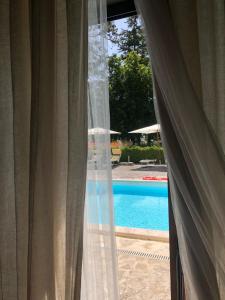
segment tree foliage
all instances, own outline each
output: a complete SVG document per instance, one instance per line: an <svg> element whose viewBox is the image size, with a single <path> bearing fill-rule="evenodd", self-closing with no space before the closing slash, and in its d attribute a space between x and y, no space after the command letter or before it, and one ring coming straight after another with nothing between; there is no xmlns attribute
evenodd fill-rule
<svg viewBox="0 0 225 300"><path fill-rule="evenodd" d="M119 51L122 56L126 56L128 53L133 51L137 53L143 57L141 58L148 58L148 53L147 49L146 42L140 22L137 16L128 17L126 22L128 29L124 30L123 29L120 33L115 23L111 22L109 24L108 31L108 35L109 39L112 43L116 45Z"/></svg>
<svg viewBox="0 0 225 300"><path fill-rule="evenodd" d="M114 23L109 25L109 36L112 41L117 44L120 54L109 56L109 88L110 106L111 128L124 134L132 130L150 125L156 122L153 103L152 73L150 65L145 42L141 27L138 22L137 17L131 17L127 19L128 29L119 33Z"/></svg>

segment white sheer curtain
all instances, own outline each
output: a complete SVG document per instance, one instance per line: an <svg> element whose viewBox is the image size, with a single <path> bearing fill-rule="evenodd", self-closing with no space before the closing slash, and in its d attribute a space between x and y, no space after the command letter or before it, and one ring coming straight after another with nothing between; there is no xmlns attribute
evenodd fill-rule
<svg viewBox="0 0 225 300"><path fill-rule="evenodd" d="M186 292L186 298L192 300L216 300L225 298L225 162L224 158L225 140L225 16L224 1L173 0L169 1L140 0L135 2L144 21L145 30L148 40L152 63L155 76L155 85L157 98L156 102L162 129L163 141L169 163L170 183L172 202L178 234L178 239L185 282Z"/></svg>
<svg viewBox="0 0 225 300"><path fill-rule="evenodd" d="M88 154L87 177L83 246L83 267L82 290L82 300L114 300L118 299L117 277L117 262L114 229L113 206L112 191L110 139L109 130L101 134L92 130L88 135ZM106 36L107 25L106 10L106 1L89 0L89 78L88 82L89 86L88 93L89 97L88 108L88 128L99 128L110 129L108 87L107 41Z"/></svg>

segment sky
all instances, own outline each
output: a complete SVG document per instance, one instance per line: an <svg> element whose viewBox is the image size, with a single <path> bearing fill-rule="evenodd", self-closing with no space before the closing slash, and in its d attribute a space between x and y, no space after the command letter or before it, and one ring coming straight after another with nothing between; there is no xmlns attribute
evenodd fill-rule
<svg viewBox="0 0 225 300"><path fill-rule="evenodd" d="M115 21L114 22L118 28L119 30L120 31L124 29L127 29L127 24L125 23L127 18L122 18L124 19L120 19ZM113 54L117 54L118 53L118 49L117 49L116 45L115 45L109 41L108 42L108 52L109 56Z"/></svg>

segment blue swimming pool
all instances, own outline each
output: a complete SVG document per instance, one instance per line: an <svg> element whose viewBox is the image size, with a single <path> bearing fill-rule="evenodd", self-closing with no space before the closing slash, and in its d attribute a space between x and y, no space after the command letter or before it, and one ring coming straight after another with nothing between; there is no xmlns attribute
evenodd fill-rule
<svg viewBox="0 0 225 300"><path fill-rule="evenodd" d="M167 183L157 182L146 182L124 181L113 181L114 210L115 218L115 226L122 226L134 228L142 228L147 229L167 231L169 227L168 226L168 190Z"/></svg>

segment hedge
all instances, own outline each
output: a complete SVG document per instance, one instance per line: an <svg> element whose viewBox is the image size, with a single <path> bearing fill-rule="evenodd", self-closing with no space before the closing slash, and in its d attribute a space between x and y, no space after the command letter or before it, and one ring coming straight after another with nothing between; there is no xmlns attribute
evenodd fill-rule
<svg viewBox="0 0 225 300"><path fill-rule="evenodd" d="M127 162L128 160L128 156L130 156L130 161L136 163L144 159L156 159L157 161L157 163L165 163L163 148L161 147L156 146L144 147L136 146L133 146L129 147L125 147L121 148L122 152L120 161L123 162Z"/></svg>

